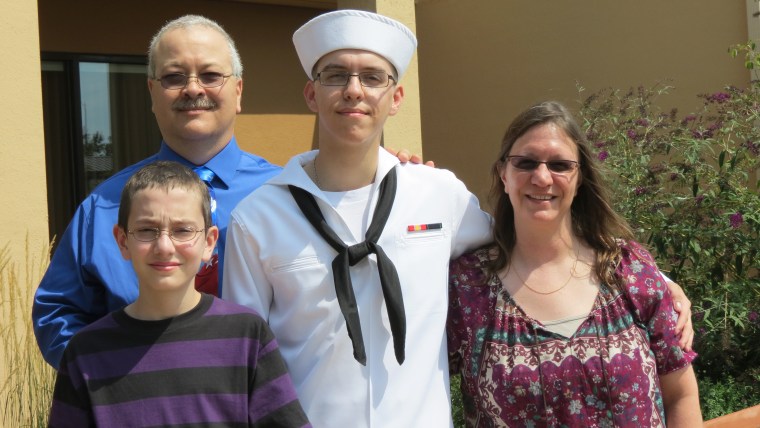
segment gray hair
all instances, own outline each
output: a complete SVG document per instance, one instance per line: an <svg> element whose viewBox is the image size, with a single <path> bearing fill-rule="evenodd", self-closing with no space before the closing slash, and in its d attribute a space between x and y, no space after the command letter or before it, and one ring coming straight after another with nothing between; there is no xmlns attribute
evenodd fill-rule
<svg viewBox="0 0 760 428"><path fill-rule="evenodd" d="M196 26L201 26L209 28L216 31L226 39L228 47L231 53L232 75L238 78L242 77L243 69L242 63L234 42L230 35L216 22L205 17L197 15L186 15L168 22L153 36L148 51L148 77L152 79L156 79L156 65L154 60L156 48L162 37L168 32L177 29L184 29Z"/></svg>

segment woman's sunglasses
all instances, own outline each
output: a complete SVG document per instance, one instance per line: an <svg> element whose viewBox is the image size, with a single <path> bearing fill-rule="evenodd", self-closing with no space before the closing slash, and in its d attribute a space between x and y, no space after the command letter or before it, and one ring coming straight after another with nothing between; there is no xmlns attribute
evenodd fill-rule
<svg viewBox="0 0 760 428"><path fill-rule="evenodd" d="M577 168L579 164L577 161L567 160L560 160L540 161L524 156L507 156L506 159L515 168L524 171L532 171L538 168L539 164L545 164L551 172L561 174L566 174L571 172Z"/></svg>

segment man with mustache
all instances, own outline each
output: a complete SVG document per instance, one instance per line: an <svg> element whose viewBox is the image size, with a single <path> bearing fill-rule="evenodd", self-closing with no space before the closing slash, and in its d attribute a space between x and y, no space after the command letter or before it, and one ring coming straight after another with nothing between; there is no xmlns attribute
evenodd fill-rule
<svg viewBox="0 0 760 428"><path fill-rule="evenodd" d="M144 165L158 160L178 162L191 168L206 167L199 174L209 185L216 203L215 223L220 230L217 255L199 271L196 286L202 291L218 295L218 265L223 259L227 223L232 210L242 198L278 172L280 168L255 155L243 151L238 147L234 135L235 116L241 111L242 77L243 68L233 40L217 23L201 16L187 15L169 22L160 29L150 43L147 85L152 99L152 109L163 138L159 152L152 156L117 173L98 186L80 205L61 239L35 295L32 318L38 344L47 362L57 368L66 345L75 332L106 314L132 303L138 296L137 280L129 262L121 258L119 250L110 236L117 219L120 193L129 177Z"/></svg>

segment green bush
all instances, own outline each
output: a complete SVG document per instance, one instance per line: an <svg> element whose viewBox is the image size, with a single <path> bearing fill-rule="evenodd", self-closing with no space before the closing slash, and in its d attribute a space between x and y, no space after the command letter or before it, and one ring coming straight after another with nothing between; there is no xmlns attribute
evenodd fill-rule
<svg viewBox="0 0 760 428"><path fill-rule="evenodd" d="M734 378L730 376L717 382L707 378L698 379L703 415L704 420L713 419L726 414L734 412L738 410L750 407L760 403L760 391L755 387L749 384L737 382ZM760 383L760 377L754 383Z"/></svg>
<svg viewBox="0 0 760 428"><path fill-rule="evenodd" d="M760 163L760 82L752 81L745 90L729 86L718 92L698 95L702 106L694 113L680 116L676 109L664 109L658 104L660 96L671 89L663 84L650 88L640 87L626 91L607 89L591 94L582 100L579 117L606 173L607 181L612 190L616 210L626 218L640 241L648 244L662 270L682 286L693 303L696 337L695 348L700 355L694 366L705 390L701 392L705 416L715 414L713 407L719 400L706 400L706 395L718 384L750 396L760 397L760 255L760 204L758 170ZM753 44L732 47L732 55L745 54L750 65L758 63ZM736 401L721 401L720 412L729 413L748 406ZM722 384L724 378L736 383Z"/></svg>
<svg viewBox="0 0 760 428"><path fill-rule="evenodd" d="M465 425L464 409L463 408L462 395L460 390L461 380L461 375L451 376L451 386L452 408L452 414L454 423L454 427L464 427Z"/></svg>

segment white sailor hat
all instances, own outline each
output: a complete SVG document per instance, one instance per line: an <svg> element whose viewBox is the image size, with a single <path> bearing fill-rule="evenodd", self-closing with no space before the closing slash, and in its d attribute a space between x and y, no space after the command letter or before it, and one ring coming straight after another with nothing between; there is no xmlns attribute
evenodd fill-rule
<svg viewBox="0 0 760 428"><path fill-rule="evenodd" d="M307 75L311 78L313 67L321 57L331 52L342 49L358 49L373 52L385 58L394 66L400 79L406 70L417 45L416 38L410 29L400 22L384 16L365 11L344 9L327 13L314 18L294 32L293 41L302 66Z"/></svg>

